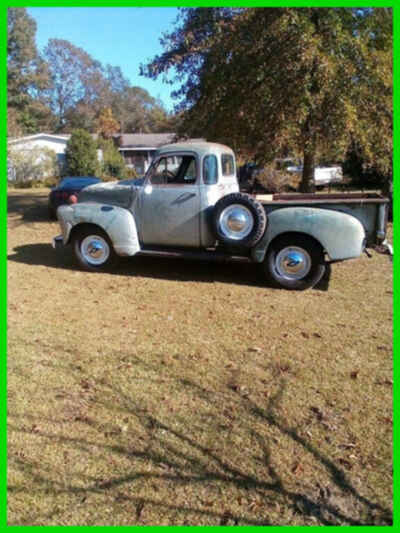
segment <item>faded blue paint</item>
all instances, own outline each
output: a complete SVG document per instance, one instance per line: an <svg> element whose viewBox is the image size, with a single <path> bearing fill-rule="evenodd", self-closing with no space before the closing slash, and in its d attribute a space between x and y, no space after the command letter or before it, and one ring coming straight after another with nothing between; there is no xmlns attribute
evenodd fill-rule
<svg viewBox="0 0 400 533"><path fill-rule="evenodd" d="M70 240L71 230L76 226L84 223L93 224L103 229L109 237L117 254L123 256L131 256L137 253L140 249L135 220L132 215L127 209L111 205L112 209L106 211L102 210L103 204L89 203L77 203L69 206L64 205L58 208L57 214L61 227L63 238L63 243L68 244Z"/></svg>
<svg viewBox="0 0 400 533"><path fill-rule="evenodd" d="M182 143L163 147L157 152L154 162L163 156L191 154L196 158L196 179L195 183L159 185L150 183L149 173L142 184L104 183L88 187L80 193L78 204L59 207L58 216L62 230L64 245L69 242L72 229L80 224L89 223L100 226L109 236L118 255L133 255L140 250L139 240L143 245L201 248L211 248L216 245L216 238L211 228L213 207L220 198L239 189L234 168L231 175L223 176L221 161L222 154L234 155L232 150L226 146L214 143ZM263 261L270 243L278 236L287 233L301 233L311 236L320 243L332 261L357 257L362 253L364 244L372 245L384 238L386 222L386 203L382 198L375 200L364 198L351 200L316 197L301 199L294 195L293 199L264 199L263 204L268 220L265 234L251 252L252 259L257 262ZM203 184L203 160L210 154L217 155L219 182L212 185Z"/></svg>
<svg viewBox="0 0 400 533"><path fill-rule="evenodd" d="M287 233L301 233L311 236L321 244L331 260L347 259L357 257L362 253L365 234L363 224L353 216L343 212L310 207L287 207L275 210L268 215L268 223L266 231L259 243L252 250L253 261L259 262L263 261L270 243L278 236Z"/></svg>

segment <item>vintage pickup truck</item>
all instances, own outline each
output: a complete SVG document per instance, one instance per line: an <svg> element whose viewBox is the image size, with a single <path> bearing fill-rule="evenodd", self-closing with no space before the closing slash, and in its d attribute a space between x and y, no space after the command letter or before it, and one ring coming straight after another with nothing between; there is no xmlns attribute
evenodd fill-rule
<svg viewBox="0 0 400 533"><path fill-rule="evenodd" d="M383 243L386 233L388 200L377 194L295 194L253 196L240 193L236 176L235 155L229 147L214 143L187 143L164 145L158 152L144 179L131 182L117 182L96 184L83 189L70 205L60 206L56 212L63 234L53 239L53 247L72 245L78 263L86 270L100 271L113 265L118 256L151 255L168 255L201 259L240 260L253 261L261 264L266 278L275 285L289 289L303 290L314 286L322 278L327 264L357 257L368 247Z"/></svg>

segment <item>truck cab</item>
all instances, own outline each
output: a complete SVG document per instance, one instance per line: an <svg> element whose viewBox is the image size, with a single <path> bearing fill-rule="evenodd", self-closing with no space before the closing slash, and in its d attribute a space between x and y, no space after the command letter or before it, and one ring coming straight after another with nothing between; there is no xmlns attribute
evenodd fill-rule
<svg viewBox="0 0 400 533"><path fill-rule="evenodd" d="M161 246L177 246L197 248L211 246L216 240L211 231L209 221L210 210L221 197L230 193L239 192L234 153L230 148L216 143L183 143L168 145L160 149L146 175L142 188L138 191L137 200L133 208L140 241L144 246L154 245Z"/></svg>

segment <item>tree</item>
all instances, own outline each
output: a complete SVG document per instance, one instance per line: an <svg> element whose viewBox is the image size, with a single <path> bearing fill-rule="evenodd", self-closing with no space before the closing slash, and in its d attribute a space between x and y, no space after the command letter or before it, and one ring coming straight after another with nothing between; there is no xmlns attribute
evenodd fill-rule
<svg viewBox="0 0 400 533"><path fill-rule="evenodd" d="M105 107L107 108L102 109L97 120L97 132L105 139L110 139L113 134L117 133L120 129L120 125L117 120L113 117L112 109L109 107Z"/></svg>
<svg viewBox="0 0 400 533"><path fill-rule="evenodd" d="M92 58L88 53L65 40L59 39L50 39L45 49L44 54L48 64L52 85L50 92L51 107L58 119L58 129L62 129L66 121L66 114L70 110L80 101L92 102L96 99L99 92L105 87L106 83L103 77L101 64Z"/></svg>
<svg viewBox="0 0 400 533"><path fill-rule="evenodd" d="M290 151L303 155L302 191L312 190L313 184L313 169L320 153L343 158L350 142L356 140L369 160L388 168L391 157L392 129L391 99L392 95L392 38L391 9L303 8L189 8L181 10L181 17L176 29L162 38L165 52L142 67L142 74L155 78L174 69L175 79L182 85L173 95L184 100L176 109L185 112L181 131L192 136L205 136L226 142L264 162ZM378 130L382 133L377 147L374 143Z"/></svg>
<svg viewBox="0 0 400 533"><path fill-rule="evenodd" d="M51 113L43 97L45 89L49 87L49 76L46 65L38 52L35 41L36 24L33 18L28 15L25 8L9 8L7 23L8 30L7 53L8 96L7 100L9 119L9 127L8 132L10 136L24 133L32 133L36 131L40 121L47 125L51 122Z"/></svg>
<svg viewBox="0 0 400 533"><path fill-rule="evenodd" d="M69 175L76 176L92 176L97 174L99 168L96 144L91 135L87 131L78 129L73 131L66 147L66 170Z"/></svg>
<svg viewBox="0 0 400 533"><path fill-rule="evenodd" d="M168 122L169 118L167 113L160 102L151 96L145 89L136 86L126 88L121 92L117 92L113 93L111 107L115 118L120 124L120 130L125 133L154 133L168 131Z"/></svg>

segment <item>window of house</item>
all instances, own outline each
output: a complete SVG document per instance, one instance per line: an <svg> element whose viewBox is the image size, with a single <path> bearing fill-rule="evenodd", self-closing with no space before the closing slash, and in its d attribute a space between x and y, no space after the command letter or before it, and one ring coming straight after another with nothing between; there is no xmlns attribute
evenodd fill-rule
<svg viewBox="0 0 400 533"><path fill-rule="evenodd" d="M185 184L193 184L196 180L196 161L194 156L184 155L186 156L174 156L162 157L158 160L150 171L149 180L154 185Z"/></svg>
<svg viewBox="0 0 400 533"><path fill-rule="evenodd" d="M206 155L203 161L203 179L204 183L210 185L218 183L218 170L217 157L214 155Z"/></svg>
<svg viewBox="0 0 400 533"><path fill-rule="evenodd" d="M222 168L222 172L223 176L229 176L234 175L235 171L234 160L234 158L232 154L222 154L221 159Z"/></svg>

